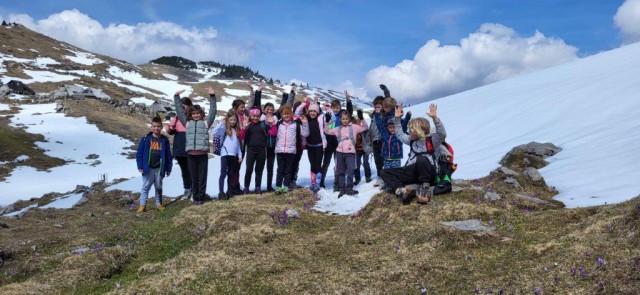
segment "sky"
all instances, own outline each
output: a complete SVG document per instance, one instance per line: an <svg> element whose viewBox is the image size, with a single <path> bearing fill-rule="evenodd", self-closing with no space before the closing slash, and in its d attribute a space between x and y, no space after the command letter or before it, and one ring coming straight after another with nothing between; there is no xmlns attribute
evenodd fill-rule
<svg viewBox="0 0 640 295"><path fill-rule="evenodd" d="M609 50L640 40L640 0L587 0L579 1L557 0L488 0L484 1L466 0L365 1L361 0L298 1L163 1L157 0L135 1L31 0L3 0L0 4L0 18L19 22L35 30L85 49L140 64L164 55L178 55L198 61L210 60L249 66L264 75L284 82L295 80L321 87L339 90L347 89L356 96L371 98L380 94L378 84L385 83L400 102L411 103L433 99Z"/></svg>
<svg viewBox="0 0 640 295"><path fill-rule="evenodd" d="M484 177L497 168L502 157L514 147L534 141L553 143L563 150L546 160L550 163L539 170L547 185L555 187L559 193L554 197L570 208L620 203L640 195L640 119L635 110L640 110L640 74L640 42L553 67L511 78L433 101L438 105L437 114L446 129L446 140L453 146L458 167L452 178L472 180ZM137 173L133 159L127 159L120 153L132 143L116 136L101 132L84 118L70 118L54 111L55 104L22 104L22 110L11 119L11 126L24 126L29 133L42 133L46 140L37 144L49 155L69 160L69 164L43 171L19 165L5 181L0 182L0 207L21 199L37 198L51 191L63 193L73 190L77 184L89 185L106 172L108 179L132 178L109 188L138 192L142 182ZM337 198L338 193L323 189L318 194L321 198L313 208L319 211L341 214L353 214L362 209L378 191L371 183L362 183L355 187L361 194ZM172 175L165 179L164 194L175 197L183 192L179 170L176 165ZM209 159L208 194L217 196L220 158ZM134 85L142 85L162 91L167 85L154 83L137 75L121 75ZM300 166L298 185L309 185L309 162L304 154ZM431 101L407 107L416 116L425 116ZM85 158L92 153L98 154L102 163L92 166L93 161ZM61 77L42 74L34 78L41 82ZM61 203L71 204L72 196L58 198ZM230 96L223 99L219 107L237 98ZM326 187L331 188L334 180L329 174ZM490 189L490 184L485 184L478 197ZM0 110L7 110L10 106L0 102ZM266 173L263 173L263 191L266 187ZM10 162L23 162L24 155ZM410 148L404 147L405 159ZM176 80L174 87L183 87ZM22 99L13 94L11 99ZM243 95L239 91L227 91ZM246 165L242 165L242 176Z"/></svg>

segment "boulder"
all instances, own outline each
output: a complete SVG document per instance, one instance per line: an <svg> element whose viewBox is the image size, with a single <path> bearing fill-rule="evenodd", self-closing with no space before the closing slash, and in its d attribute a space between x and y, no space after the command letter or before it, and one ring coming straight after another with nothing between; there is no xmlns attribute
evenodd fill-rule
<svg viewBox="0 0 640 295"><path fill-rule="evenodd" d="M501 199L501 196L498 194L494 192L487 192L484 196L485 199L489 201L496 201Z"/></svg>
<svg viewBox="0 0 640 295"><path fill-rule="evenodd" d="M537 169L536 169L532 167L527 167L524 172L524 175L531 180L535 182L544 180L543 179L543 178Z"/></svg>
<svg viewBox="0 0 640 295"><path fill-rule="evenodd" d="M9 226L5 223L1 221L0 222L0 228L9 228Z"/></svg>
<svg viewBox="0 0 640 295"><path fill-rule="evenodd" d="M520 175L516 172L506 167L502 166L498 168L498 171L508 176L517 176Z"/></svg>
<svg viewBox="0 0 640 295"><path fill-rule="evenodd" d="M459 230L466 231L485 232L489 232L493 231L493 227L490 227L482 225L481 221L476 219L470 219L472 220L454 221L446 222L442 222L440 223L446 226L452 227Z"/></svg>
<svg viewBox="0 0 640 295"><path fill-rule="evenodd" d="M522 188L522 187L516 179L512 177L508 177L508 178L504 180L504 182L510 185L515 188Z"/></svg>

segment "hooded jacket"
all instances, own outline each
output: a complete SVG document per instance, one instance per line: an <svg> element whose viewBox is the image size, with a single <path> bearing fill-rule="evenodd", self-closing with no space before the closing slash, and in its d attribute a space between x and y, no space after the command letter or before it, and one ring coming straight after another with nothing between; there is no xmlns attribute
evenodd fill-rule
<svg viewBox="0 0 640 295"><path fill-rule="evenodd" d="M151 131L148 134L142 137L139 143L136 155L137 168L140 170L143 170L143 175L149 173L150 170L149 165L150 158L151 144L153 137ZM160 139L161 143L160 158L160 173L163 177L165 172L170 174L172 169L173 162L172 159L172 155L170 149L170 144L169 140L165 135L161 135Z"/></svg>

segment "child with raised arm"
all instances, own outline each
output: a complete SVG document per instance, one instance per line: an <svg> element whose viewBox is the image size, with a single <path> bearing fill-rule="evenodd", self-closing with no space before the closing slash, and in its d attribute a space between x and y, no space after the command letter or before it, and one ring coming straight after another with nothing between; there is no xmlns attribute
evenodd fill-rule
<svg viewBox="0 0 640 295"><path fill-rule="evenodd" d="M338 126L330 129L328 125L325 128L325 134L336 136L338 143L336 150L336 171L335 173L340 192L338 197L345 195L355 195L359 192L353 190L353 176L356 160L356 147L355 136L363 131L367 130L367 125L365 121L361 121L361 125L351 124L351 116L347 111L342 111L339 116L340 122Z"/></svg>
<svg viewBox="0 0 640 295"><path fill-rule="evenodd" d="M322 172L320 183L320 187L325 188L325 180L329 165L338 145L338 140L335 136L327 134L326 138L327 140L327 146L325 149L323 157ZM327 122L330 129L335 127L336 125L340 125L340 123L335 123L340 121L339 115L342 109L341 103L338 99L331 101L330 108L326 108L325 118L325 122ZM345 97L347 110L346 110L350 117L353 112L353 106L351 101L350 96L345 89ZM334 191L339 191L339 187L337 183L338 182L334 182Z"/></svg>
<svg viewBox="0 0 640 295"><path fill-rule="evenodd" d="M188 121L181 102L180 96L185 90L181 90L175 93L174 98L174 103L179 121L186 127L186 140L185 149L187 152L188 164L192 181L192 188L193 201L195 205L201 205L205 200L208 166L209 138L208 128L213 124L217 109L215 91L210 86L208 89L209 99L209 115L205 117L205 111L198 105L194 105L191 111L191 117Z"/></svg>
<svg viewBox="0 0 640 295"><path fill-rule="evenodd" d="M430 134L430 124L425 118L417 118L410 121L408 125L409 135L405 134L402 129L401 120L403 108L400 104L396 107L394 124L396 136L405 144L410 145L410 152L405 166L397 168L384 169L381 176L384 181L392 191L401 198L404 203L408 203L416 194L416 190L404 188L409 184L417 184L421 185L421 195L418 201L424 204L430 200L428 195L430 185L435 185L436 177L436 165L434 158L439 159L443 152L442 145L446 137L446 132L444 127L437 115L437 105L431 104L427 114L434 122L436 129L436 133ZM433 157L426 154L429 152L427 141L429 141L432 148Z"/></svg>
<svg viewBox="0 0 640 295"><path fill-rule="evenodd" d="M185 149L186 143L186 129L176 117L171 118L169 125L166 127L166 131L169 135L173 135L173 151L172 153L180 168L184 191L183 196L186 200L191 197L191 179L188 165L187 154ZM185 114L187 118L190 118L190 110L193 104L190 98L184 97L182 100L182 105L185 110Z"/></svg>
<svg viewBox="0 0 640 295"><path fill-rule="evenodd" d="M237 116L234 112L230 111L226 115L224 119L215 127L212 133L214 137L219 139L222 144L220 150L221 162L219 182L219 189L218 200L226 200L230 198L229 194L224 192L224 187L225 177L227 180L227 189L231 188L231 177L240 170L240 165L242 162L241 142L239 138L240 130L240 125Z"/></svg>
<svg viewBox="0 0 640 295"><path fill-rule="evenodd" d="M157 211L162 211L166 208L162 204L162 182L164 177L170 175L172 168L172 158L169 139L161 133L163 127L161 117L153 117L151 125L151 132L141 138L136 155L136 159L138 171L142 173L143 183L141 191L139 207L137 212L141 213L146 211L146 203L151 186L153 185L155 189L155 202Z"/></svg>
<svg viewBox="0 0 640 295"><path fill-rule="evenodd" d="M275 151L278 164L276 179L276 194L282 194L288 192L293 170L293 164L297 150L296 143L297 138L301 135L305 137L309 135L308 123L305 116L298 121L293 119L293 112L290 106L284 106L281 110L282 119L270 129L270 134L277 134L277 139Z"/></svg>
<svg viewBox="0 0 640 295"><path fill-rule="evenodd" d="M254 107L249 112L249 122L246 126L243 136L246 156L246 166L244 182L244 188L243 193L248 195L251 180L252 172L254 172L254 163L255 165L255 187L254 192L257 194L261 194L261 187L262 175L266 159L267 148L267 144L270 139L268 132L270 128L264 121L260 121L261 111L259 108Z"/></svg>
<svg viewBox="0 0 640 295"><path fill-rule="evenodd" d="M320 114L320 110L316 97L314 102L310 102L305 96L304 103L296 111L296 113L306 117L309 125L309 134L306 138L306 145L307 153L310 164L310 170L311 184L309 189L315 192L319 191L318 181L322 178L322 160L325 149L327 145L326 137L324 132L325 122L324 118ZM306 114L302 114L301 108L306 107L308 110Z"/></svg>

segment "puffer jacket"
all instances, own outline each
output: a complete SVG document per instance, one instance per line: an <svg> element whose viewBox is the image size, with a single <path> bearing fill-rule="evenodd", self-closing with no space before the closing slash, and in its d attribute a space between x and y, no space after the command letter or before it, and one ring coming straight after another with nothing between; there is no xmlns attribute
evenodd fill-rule
<svg viewBox="0 0 640 295"><path fill-rule="evenodd" d="M347 153L356 153L356 147L355 145L356 135L368 129L368 127L365 121L362 121L362 125L358 125L351 123L347 126L339 126L332 129L327 130L325 133L329 135L335 135L338 139L338 147L336 148L336 152ZM353 142L352 139L349 129L352 129L353 137ZM337 133L340 131L340 134Z"/></svg>
<svg viewBox="0 0 640 295"><path fill-rule="evenodd" d="M269 134L273 135L274 133L277 134L277 139L275 149L275 153L284 153L295 154L297 151L296 145L297 137L300 136L307 137L309 134L309 130L308 123L301 123L298 121L293 120L287 123L282 120L270 128ZM297 134L297 125L300 124L300 134Z"/></svg>
<svg viewBox="0 0 640 295"><path fill-rule="evenodd" d="M405 166L410 165L416 162L418 154L427 152L426 139L416 140L412 140L410 135L403 133L401 121L396 118L394 122L396 136L405 144L410 145L410 151ZM437 160L442 154L442 149L441 151L442 144L445 140L446 136L446 131L440 119L436 119L434 122L436 128L436 132L429 135L432 141L434 149L434 156ZM427 157L431 163L435 165L432 157Z"/></svg>
<svg viewBox="0 0 640 295"><path fill-rule="evenodd" d="M317 120L320 131L320 135L322 140L323 149L326 149L327 143L327 141L326 136L324 132L324 128L326 123L324 117L320 112L316 118L316 119L311 118L309 115L306 115L308 120L313 120ZM294 115L299 116L301 116L304 108L308 108L311 102L307 100L306 104L301 104L295 111ZM306 146L306 138L303 138L303 146Z"/></svg>
<svg viewBox="0 0 640 295"><path fill-rule="evenodd" d="M213 123L217 110L217 105L215 95L210 96L210 105L206 120L191 120L187 121L186 115L180 99L180 95L174 95L174 105L176 109L176 113L179 120L186 128L186 141L185 150L189 153L193 152L200 153L209 153L209 134L208 129Z"/></svg>

